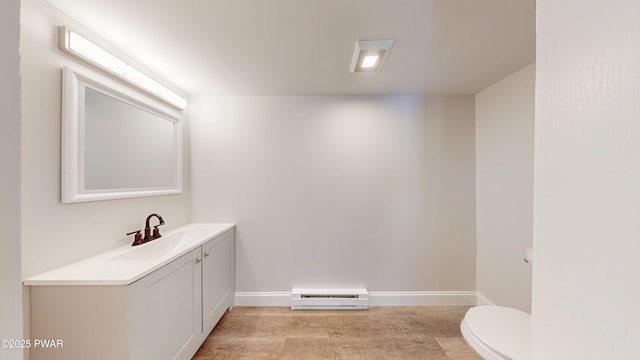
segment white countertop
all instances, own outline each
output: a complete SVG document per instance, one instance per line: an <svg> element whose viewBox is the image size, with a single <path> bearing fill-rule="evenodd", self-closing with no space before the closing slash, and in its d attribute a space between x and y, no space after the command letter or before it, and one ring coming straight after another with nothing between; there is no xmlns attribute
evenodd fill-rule
<svg viewBox="0 0 640 360"><path fill-rule="evenodd" d="M183 226L169 231L160 238L138 246L125 245L89 258L60 267L28 278L23 281L24 285L126 285L130 284L179 257L200 246L211 239L234 227L234 223L197 223Z"/></svg>

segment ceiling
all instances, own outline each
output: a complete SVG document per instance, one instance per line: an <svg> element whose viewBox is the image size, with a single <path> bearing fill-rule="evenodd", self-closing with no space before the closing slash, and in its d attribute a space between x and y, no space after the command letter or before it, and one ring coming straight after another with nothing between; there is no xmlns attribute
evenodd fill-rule
<svg viewBox="0 0 640 360"><path fill-rule="evenodd" d="M189 95L349 95L372 94L473 94L535 61L535 0L213 0L47 0L52 4L104 39ZM381 71L376 73L349 73L349 67L356 40L372 40L392 38L396 41Z"/></svg>

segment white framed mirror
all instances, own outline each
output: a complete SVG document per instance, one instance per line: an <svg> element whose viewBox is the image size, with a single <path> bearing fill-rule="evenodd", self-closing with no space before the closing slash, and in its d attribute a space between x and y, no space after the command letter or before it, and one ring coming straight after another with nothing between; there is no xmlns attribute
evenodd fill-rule
<svg viewBox="0 0 640 360"><path fill-rule="evenodd" d="M62 203L174 194L182 193L182 125L180 113L160 100L118 80L98 73L84 73L64 66L63 74L62 155Z"/></svg>

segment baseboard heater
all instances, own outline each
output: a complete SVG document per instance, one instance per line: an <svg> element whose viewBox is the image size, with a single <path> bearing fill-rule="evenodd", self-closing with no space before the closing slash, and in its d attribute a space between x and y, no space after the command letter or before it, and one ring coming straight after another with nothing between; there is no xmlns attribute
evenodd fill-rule
<svg viewBox="0 0 640 360"><path fill-rule="evenodd" d="M368 293L366 289L309 289L293 288L291 294L291 308L294 310L340 310L363 309L368 309Z"/></svg>

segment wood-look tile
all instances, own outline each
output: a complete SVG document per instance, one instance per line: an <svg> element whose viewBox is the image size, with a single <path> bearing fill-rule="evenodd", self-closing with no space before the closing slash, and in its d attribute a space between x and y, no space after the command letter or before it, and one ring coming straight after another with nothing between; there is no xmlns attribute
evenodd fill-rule
<svg viewBox="0 0 640 360"><path fill-rule="evenodd" d="M287 338L281 351L278 357L281 360L293 360L304 359L313 360L336 359L340 358L335 348L330 346L328 338Z"/></svg>
<svg viewBox="0 0 640 360"><path fill-rule="evenodd" d="M437 344L425 338L419 339L400 339L396 338L378 339L339 339L333 338L329 339L317 338L313 339L301 338L286 339L284 347L278 359L341 359L356 360L361 359L365 360L409 359L422 359L447 360L446 355Z"/></svg>
<svg viewBox="0 0 640 360"><path fill-rule="evenodd" d="M407 319L409 327L414 330L430 336L439 337L450 337L461 336L460 326L460 322L453 321L449 319L434 318L426 317L416 317Z"/></svg>
<svg viewBox="0 0 640 360"><path fill-rule="evenodd" d="M463 338L459 337L453 337L443 338L437 337L435 339L439 345L445 352L449 359L456 360L482 360L482 358L472 349L467 345Z"/></svg>
<svg viewBox="0 0 640 360"><path fill-rule="evenodd" d="M327 321L326 317L305 317L305 318L289 316L260 316L255 318L247 316L229 316L225 321L219 324L215 330L216 336L223 337L241 338L264 337L276 337L280 338L303 337L328 337L328 332Z"/></svg>
<svg viewBox="0 0 640 360"><path fill-rule="evenodd" d="M329 335L331 337L368 338L383 338L391 336L397 337L402 336L410 336L415 334L422 336L423 334L415 332L409 323L410 317L356 317L352 318L346 317L328 317Z"/></svg>
<svg viewBox="0 0 640 360"><path fill-rule="evenodd" d="M293 310L289 307L234 307L233 311L239 316L298 316L302 317L311 316L346 316L350 317L357 316L370 316L367 310Z"/></svg>
<svg viewBox="0 0 640 360"><path fill-rule="evenodd" d="M459 325L468 308L464 307L375 307L362 311L294 311L289 308L236 307L230 312L226 313L195 356L195 360L220 359L347 359L351 360L366 359L391 359L480 360L479 356L467 346L460 334Z"/></svg>
<svg viewBox="0 0 640 360"><path fill-rule="evenodd" d="M413 336L411 337L395 337L373 338L330 338L329 343L335 350L340 359L421 359L446 360L447 356L434 340L423 336Z"/></svg>
<svg viewBox="0 0 640 360"><path fill-rule="evenodd" d="M203 344L194 356L192 360L265 360L277 360L286 340L282 338L242 338L238 339L228 338L219 338L210 336Z"/></svg>

